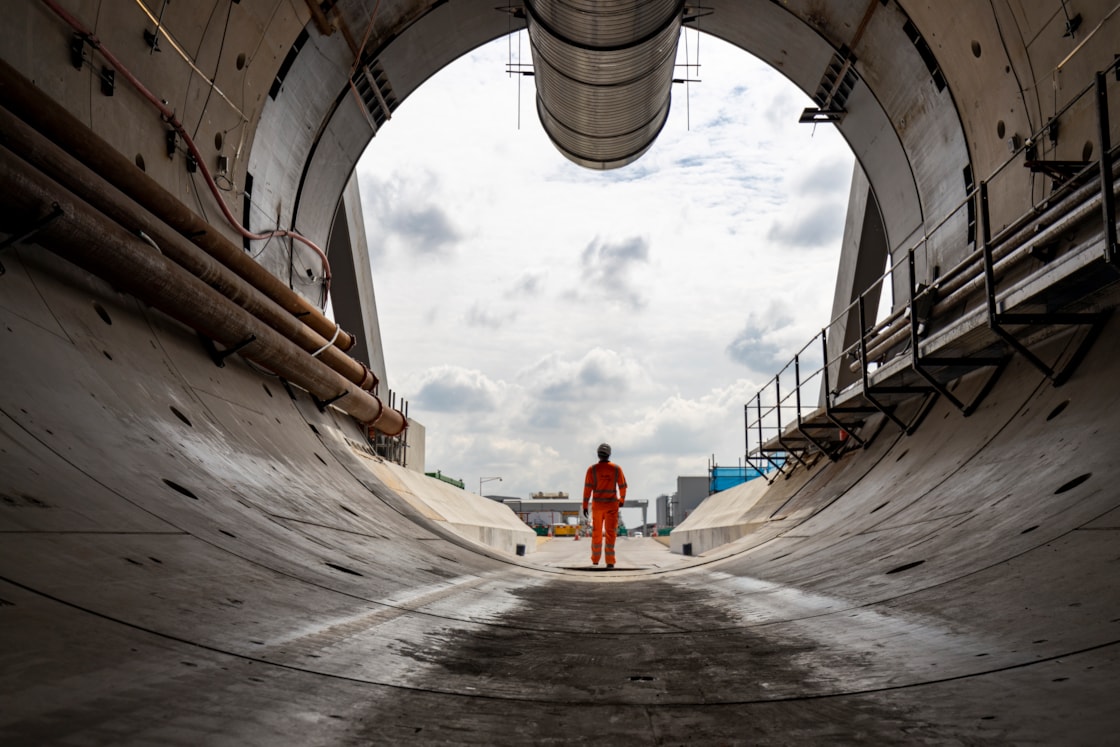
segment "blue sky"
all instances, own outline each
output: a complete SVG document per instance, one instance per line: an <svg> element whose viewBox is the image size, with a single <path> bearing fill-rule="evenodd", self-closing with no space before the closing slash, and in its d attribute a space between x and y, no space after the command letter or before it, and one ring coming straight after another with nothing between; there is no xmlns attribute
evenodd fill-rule
<svg viewBox="0 0 1120 747"><path fill-rule="evenodd" d="M484 492L527 498L532 491L581 493L583 475L601 441L610 442L629 479L631 499L674 493L677 475L704 475L712 455L720 465L736 465L744 454L743 405L828 320L853 160L846 143L831 126L799 125L796 118L811 101L778 73L736 48L704 35L700 45L700 83L674 86L671 116L656 144L638 161L617 171L595 172L572 165L551 146L535 115L532 80L505 75L509 44L502 38L451 64L405 100L373 140L358 168L390 387L410 401L410 414L427 427L427 467L461 479L476 492L480 477L503 476L484 485ZM640 517L636 510L623 515L632 524Z"/></svg>

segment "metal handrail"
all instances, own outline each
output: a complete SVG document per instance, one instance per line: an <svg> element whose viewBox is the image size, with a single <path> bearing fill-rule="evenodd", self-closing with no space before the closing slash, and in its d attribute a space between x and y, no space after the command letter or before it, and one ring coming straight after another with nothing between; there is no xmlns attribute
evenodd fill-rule
<svg viewBox="0 0 1120 747"><path fill-rule="evenodd" d="M912 330L916 320L912 311L918 298L927 293L955 294L975 284L975 268L985 259L985 247L978 247L926 287L916 288L908 278L909 298L880 319L861 329L858 340L831 356L827 354L830 330L839 323L845 322L855 310L862 311L870 291L889 287L894 290L895 271L910 269L917 253L926 249L933 238L964 210L980 201L981 192L1046 135L1056 123L1086 96L1095 91L1104 74L1120 70L1120 57L1071 98L984 179L976 181L966 192L965 197L904 250L895 254L899 258L799 350L752 398L756 417L751 421L750 405L745 405L746 464L759 468L755 460L768 461L776 473L785 473L772 457L783 451L763 451L766 432L774 432L780 445L784 448L782 410L796 412L796 424L800 430L805 416L802 389L821 374L826 382L829 366L856 358L850 369L857 372L865 371L903 341L917 339ZM1084 195L1092 196L1098 190L1103 191L1103 185L1086 184L1103 159L1110 159L1118 148L1101 149L1097 161L1091 161L1039 200L1032 199L1030 208L986 240L989 254L998 246L1002 250L996 258L997 263L1031 238L1026 231L1043 214L1057 209L1062 215L1075 210ZM818 341L825 353L820 367L803 377L800 371L800 357ZM796 384L783 396L781 377L793 366ZM762 399L771 389L774 403L763 410ZM826 405L839 391L823 391ZM757 431L757 444L751 449L752 431ZM803 432L809 441L820 444ZM1107 106L1098 100L1097 107Z"/></svg>

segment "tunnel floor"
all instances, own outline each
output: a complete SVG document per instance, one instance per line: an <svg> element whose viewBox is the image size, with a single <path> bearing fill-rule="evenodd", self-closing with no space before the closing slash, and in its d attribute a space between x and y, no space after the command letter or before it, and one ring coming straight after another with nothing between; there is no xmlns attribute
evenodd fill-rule
<svg viewBox="0 0 1120 747"><path fill-rule="evenodd" d="M1120 436L1120 321L1112 320L1069 383L1057 389L1018 359L969 420L940 402L912 437L883 428L868 448L775 481L741 518L751 530L730 544L689 559L669 553L652 538L618 540L619 568L587 573L587 542L555 539L524 558L472 543L419 511L376 476L351 419L234 360L216 368L192 333L47 254L17 246L5 254L0 404L0 742L15 744L553 744L610 741L625 744L923 744L1109 744L1120 727L1115 698L1120 639L1120 465L1114 455ZM1039 354L1059 357L1069 341L1055 338Z"/></svg>

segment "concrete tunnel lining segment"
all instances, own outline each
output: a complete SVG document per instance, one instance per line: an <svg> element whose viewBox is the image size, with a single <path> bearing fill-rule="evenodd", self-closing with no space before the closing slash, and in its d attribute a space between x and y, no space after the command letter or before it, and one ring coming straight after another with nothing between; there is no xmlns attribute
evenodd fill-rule
<svg viewBox="0 0 1120 747"><path fill-rule="evenodd" d="M15 743L542 743L610 738L621 743L847 741L1105 742L1120 724L1114 705L1120 637L1116 536L1120 521L1116 368L1120 359L1120 320L1112 319L1070 382L1056 389L1019 357L968 420L940 401L913 437L885 428L867 449L743 492L738 524L752 530L684 568L589 576L549 568L467 541L394 488L392 467L372 466L353 421L235 360L218 370L187 328L37 246L6 247L0 284L0 621L7 644L0 653L0 738ZM965 105L924 121L910 116L942 100L927 90L903 91L921 61L909 50L891 78L888 52L862 54L864 79L879 97L878 124L862 131L868 156L886 147L888 180L874 182L909 207L885 212L894 248L955 195L960 160L986 167L997 159ZM378 52L394 80L419 82L460 47L423 47L420 39L450 39L467 46L501 31L482 3L385 3L387 36ZM751 36L747 13L756 11L763 31L795 26L810 55L770 52L804 88L865 8L847 8L810 18L810 4L718 3L728 38ZM352 133L314 151L299 221L324 234L336 211L333 190L362 139ZM249 138L264 196L289 197L298 181L273 150L291 104L255 111L269 137ZM956 23L914 3L886 3L867 26L868 40L890 40L901 32L883 19L908 12L934 45L967 44L949 33ZM341 36L314 38L326 66L299 55L286 85L307 87L343 56ZM33 54L5 28L5 57L33 71L66 65ZM994 110L955 69L955 57L944 68L957 100ZM62 40L30 3L20 8L32 39ZM89 91L75 92L48 74L44 85L71 108L89 107ZM290 38L308 21L293 3L267 34ZM1060 58L1058 42L1041 37L1022 57ZM129 113L123 131L144 140L143 114ZM945 138L952 156L934 164L933 135ZM1052 356L1071 341L1058 336L1038 349ZM165 57L152 74L173 76L177 63ZM719 537L722 523L683 531ZM997 197L1018 207L1023 185ZM397 482L422 494L425 482L410 476ZM1019 18L1040 33L1055 20ZM324 117L316 133L329 133L343 121ZM311 153L310 138L293 140L294 153ZM1115 306L1115 283L1096 302ZM112 118L85 112L98 129ZM342 12L360 16L358 4L340 3ZM153 163L162 183L179 180ZM1085 46L1097 60L1101 37ZM197 31L200 51L213 29Z"/></svg>
<svg viewBox="0 0 1120 747"><path fill-rule="evenodd" d="M39 495L65 516L49 532L10 532L0 556L4 568L20 570L5 614L38 607L53 597L67 608L38 613L80 627L59 641L90 667L85 677L133 676L101 660L81 638L91 612L133 648L189 646L195 653L143 661L150 687L184 697L170 671L208 667L213 678L234 659L320 681L389 689L373 710L419 694L527 707L695 708L701 734L717 734L724 709L820 699L885 698L877 723L896 718L889 693L966 680L999 682L1025 668L1058 667L1071 656L1105 667L1116 647L1111 533L1078 530L1117 512L1116 496L1098 487L1116 467L1104 453L1077 467L1096 478L1063 493L1060 508L1043 500L1069 482L1065 464L1046 464L1036 490L1008 499L998 481L976 501L979 486L991 483L991 464L1037 464L1056 428L1068 439L1113 439L1109 402L1042 386L1033 370L1021 363L972 420L979 440L955 438L956 422L935 412L928 429L908 439L882 437L878 453L822 467L769 497L766 506L817 487L776 537L747 537L721 561L625 582L593 583L525 567L512 558L485 557L430 530L374 478L342 436L346 421L300 401L267 396L256 373L238 366L219 371L196 353L192 338L150 311L136 316L115 308L123 299L99 284L89 286L116 322L106 326L87 303L72 304L56 276L65 265L32 257L28 267L13 266L60 308L48 307L64 334L42 345L36 327L3 310L10 338L33 373L35 359L69 358L83 389L61 400L43 396L39 377L6 375L9 395L32 405L20 427L6 411L6 442L37 444L41 468L6 480L16 494ZM177 383L159 374L167 365L135 350L138 389L112 383L121 359L101 356L101 348L127 351L136 334L153 335L183 378ZM61 427L78 408L67 401L91 396L103 404L98 443L77 448L87 431ZM8 678L52 660L51 653L34 644L6 655ZM100 719L75 721L95 737L123 727L153 737L126 714L109 711ZM913 504L870 513L900 479L931 486L910 496ZM1109 393L1109 366L1088 361L1077 389ZM23 734L48 736L39 708L19 696ZM90 531L82 482L110 489ZM149 398L164 390L193 423L151 407ZM1041 595L1063 602L1026 616L1012 600L1034 601ZM62 689L74 708L97 690L91 683ZM1092 356L1115 361L1115 324ZM295 422L272 437L253 426L261 418ZM924 723L930 734L971 734L963 724ZM921 548L922 567L890 576L888 571L917 556L904 548ZM918 462L903 455L925 444L942 457ZM121 533L117 527L157 516L163 524ZM856 482L827 480L828 471L863 471ZM194 498L160 487L165 478L188 487ZM213 710L226 735L247 736ZM971 500L929 518L929 506ZM60 468L70 462L84 475L78 483ZM617 668L618 647L639 652ZM271 443L301 433L302 446ZM793 541L800 547L795 556L775 557ZM1077 693L1091 703L1100 693L1091 686ZM664 734L673 734L673 716L662 714ZM1007 488L1015 489L1015 470L1004 470ZM555 621L556 600L570 613ZM254 454L284 453L281 463ZM312 455L329 456L332 471Z"/></svg>

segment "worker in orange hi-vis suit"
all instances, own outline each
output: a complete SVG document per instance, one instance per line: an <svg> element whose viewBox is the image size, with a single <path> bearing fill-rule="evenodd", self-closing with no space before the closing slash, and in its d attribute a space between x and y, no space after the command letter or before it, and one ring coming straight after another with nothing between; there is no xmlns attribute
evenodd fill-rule
<svg viewBox="0 0 1120 747"><path fill-rule="evenodd" d="M602 443L597 450L599 461L587 469L583 495L582 508L584 519L588 517L589 500L592 508L591 518L592 532L591 561L594 566L598 564L605 539L606 547L605 557L607 569L613 568L616 561L615 550L619 513L624 504L627 491L626 479L621 467L609 461L612 449L608 444Z"/></svg>

